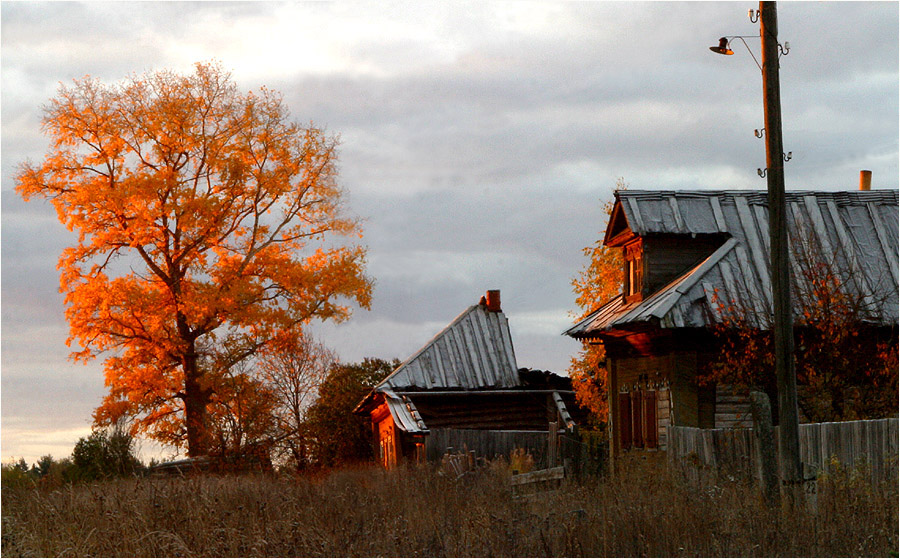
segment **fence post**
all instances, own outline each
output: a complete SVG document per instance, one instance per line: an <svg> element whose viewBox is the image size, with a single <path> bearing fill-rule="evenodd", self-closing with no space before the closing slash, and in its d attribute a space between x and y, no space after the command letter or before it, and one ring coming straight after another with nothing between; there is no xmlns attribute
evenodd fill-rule
<svg viewBox="0 0 900 559"><path fill-rule="evenodd" d="M772 425L771 408L768 395L760 391L751 391L750 396L752 414L755 434L757 439L757 459L760 469L760 481L762 486L764 499L767 506L772 507L776 505L779 494L774 432Z"/></svg>
<svg viewBox="0 0 900 559"><path fill-rule="evenodd" d="M548 468L556 467L557 463L558 435L558 422L549 422L548 433Z"/></svg>

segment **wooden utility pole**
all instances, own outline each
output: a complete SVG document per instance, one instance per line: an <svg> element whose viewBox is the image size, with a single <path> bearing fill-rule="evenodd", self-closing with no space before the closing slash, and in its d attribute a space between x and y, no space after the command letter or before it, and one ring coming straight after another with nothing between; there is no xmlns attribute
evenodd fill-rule
<svg viewBox="0 0 900 559"><path fill-rule="evenodd" d="M783 484L787 485L788 493L792 493L795 487L799 491L803 478L799 447L799 418L797 401L796 378L793 356L794 350L792 309L791 303L787 233L779 74L779 46L777 36L777 11L775 2L760 2L760 33L762 45L762 66L764 97L769 221L772 295L774 312L773 321L776 378L778 395L780 456L781 476Z"/></svg>
<svg viewBox="0 0 900 559"><path fill-rule="evenodd" d="M767 394L761 391L750 391L750 398L754 429L757 442L757 458L760 468L759 472L763 490L764 501L767 506L772 507L777 504L779 495L776 449L770 402Z"/></svg>

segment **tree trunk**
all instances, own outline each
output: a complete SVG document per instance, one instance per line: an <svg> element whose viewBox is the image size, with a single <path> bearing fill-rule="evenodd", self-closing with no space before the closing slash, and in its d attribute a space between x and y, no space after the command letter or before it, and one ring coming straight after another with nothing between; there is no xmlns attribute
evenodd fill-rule
<svg viewBox="0 0 900 559"><path fill-rule="evenodd" d="M185 405L185 425L187 433L188 447L188 457L205 456L208 451L208 439L207 406L210 400L211 390L202 386L201 378L202 374L198 367L196 351L194 342L190 342L182 360L185 382L185 387L183 400Z"/></svg>

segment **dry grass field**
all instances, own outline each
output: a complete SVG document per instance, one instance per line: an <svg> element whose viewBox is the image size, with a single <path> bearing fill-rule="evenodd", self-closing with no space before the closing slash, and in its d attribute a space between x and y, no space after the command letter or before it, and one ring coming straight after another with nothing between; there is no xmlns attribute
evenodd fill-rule
<svg viewBox="0 0 900 559"><path fill-rule="evenodd" d="M500 462L458 483L427 468L385 472L374 468L338 471L315 478L294 479L260 475L130 479L72 486L54 490L4 488L2 495L2 556L335 556L458 556L898 556L898 493L896 483L874 489L849 478L836 478L821 484L817 513L765 509L752 489L735 483L699 489L671 479L658 468L642 467L614 479L600 478L565 485L558 492L525 501L511 498L508 469Z"/></svg>

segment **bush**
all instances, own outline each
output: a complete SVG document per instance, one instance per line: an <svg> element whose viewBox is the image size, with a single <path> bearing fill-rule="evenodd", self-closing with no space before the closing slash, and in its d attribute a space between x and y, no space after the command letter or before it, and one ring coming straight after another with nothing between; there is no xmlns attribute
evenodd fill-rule
<svg viewBox="0 0 900 559"><path fill-rule="evenodd" d="M35 478L31 473L23 457L17 462L8 463L0 465L0 483L4 489L10 488L35 487Z"/></svg>
<svg viewBox="0 0 900 559"><path fill-rule="evenodd" d="M131 435L119 428L115 428L110 431L96 430L88 437L79 439L73 451L72 460L74 473L73 478L77 481L87 481L132 475L141 471L144 465L133 455L134 441Z"/></svg>

